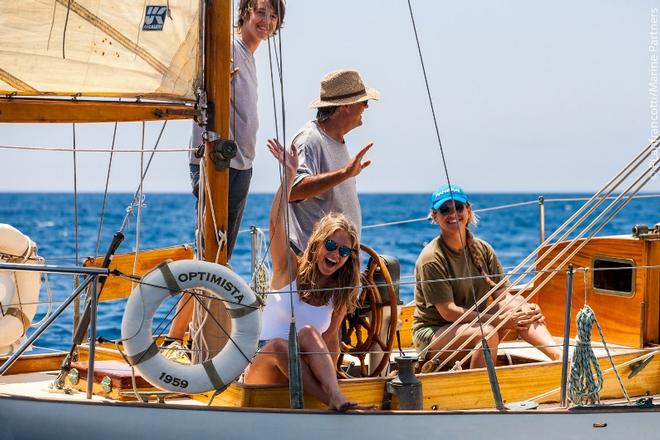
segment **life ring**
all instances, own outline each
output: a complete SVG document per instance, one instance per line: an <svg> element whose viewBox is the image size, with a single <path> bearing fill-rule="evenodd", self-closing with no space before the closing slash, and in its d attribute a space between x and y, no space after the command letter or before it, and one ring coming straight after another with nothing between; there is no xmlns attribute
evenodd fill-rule
<svg viewBox="0 0 660 440"><path fill-rule="evenodd" d="M156 387L169 391L190 394L224 389L239 376L257 351L258 339L261 332L261 304L246 282L226 267L208 262L192 260L180 260L161 264L145 275L129 297L123 317L121 331L126 357L145 379ZM231 339L216 356L200 364L188 365L180 364L163 356L154 342L152 332L154 314L164 300L185 290L199 288L208 290L224 301L232 321Z"/></svg>
<svg viewBox="0 0 660 440"><path fill-rule="evenodd" d="M41 273L32 271L14 271L0 270L0 352L10 351L12 344L24 336L36 313L41 283ZM36 255L37 245L28 237L10 225L0 223L0 262L20 263L33 262L44 262L41 258Z"/></svg>

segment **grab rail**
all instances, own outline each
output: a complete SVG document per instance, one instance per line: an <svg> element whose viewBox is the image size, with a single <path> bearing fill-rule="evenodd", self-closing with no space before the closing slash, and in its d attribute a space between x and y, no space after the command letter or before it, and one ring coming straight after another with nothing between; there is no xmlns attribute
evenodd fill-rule
<svg viewBox="0 0 660 440"><path fill-rule="evenodd" d="M92 393L94 366L94 343L96 332L96 308L97 302L96 287L99 276L108 276L110 271L106 268L96 268L62 267L46 265L28 265L8 263L0 263L0 270L22 271L37 271L42 272L76 274L88 275L67 299L38 327L0 367L0 377L4 374L14 363L41 335L88 286L92 283L91 303L92 311L92 318L90 322L90 333L92 342L90 345L88 373L87 380L87 399L91 399Z"/></svg>

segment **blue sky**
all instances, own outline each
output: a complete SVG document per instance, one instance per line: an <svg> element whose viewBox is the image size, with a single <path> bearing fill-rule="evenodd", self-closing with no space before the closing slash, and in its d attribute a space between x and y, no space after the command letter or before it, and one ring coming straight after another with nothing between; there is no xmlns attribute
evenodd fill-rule
<svg viewBox="0 0 660 440"><path fill-rule="evenodd" d="M556 192L591 191L600 187L647 143L651 134L650 93L651 19L660 1L556 1L552 2L508 1L451 1L412 0L450 178L472 192ZM329 70L346 67L360 69L367 84L380 90L384 99L371 104L364 116L364 125L350 133L346 139L353 153L371 140L376 144L367 156L374 162L357 179L360 192L429 192L445 180L406 0L288 0L287 20L282 33L287 139L314 114L307 104L318 95L318 80ZM0 191L70 191L73 185L71 153L40 154L0 150ZM263 43L257 53L260 87L260 124L258 157L254 165L252 192L273 192L278 182L276 163L266 155L265 139L274 135L274 129L267 47ZM189 192L186 153L159 154L144 185L148 191ZM71 146L71 126L1 125L0 144ZM106 155L78 155L78 183L80 190L99 191L103 188L107 165ZM112 191L133 191L137 184L139 161L135 155L123 155L113 163ZM110 145L112 125L77 125L78 147ZM190 122L170 122L161 145L167 148L188 146ZM117 144L127 148L139 144L140 124L121 124ZM149 124L146 146L152 145L161 124ZM659 177L646 190L660 191Z"/></svg>

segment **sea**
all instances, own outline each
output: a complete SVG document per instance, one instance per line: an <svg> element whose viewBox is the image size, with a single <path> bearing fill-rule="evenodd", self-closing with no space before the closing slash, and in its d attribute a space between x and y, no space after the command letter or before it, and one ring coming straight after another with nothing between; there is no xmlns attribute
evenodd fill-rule
<svg viewBox="0 0 660 440"><path fill-rule="evenodd" d="M136 228L138 211L133 194L104 194L22 193L0 193L0 223L8 223L19 229L37 243L39 254L46 259L47 264L75 266L89 256L104 254L113 234L125 224L124 232L127 237L117 252L122 253L195 242L195 199L189 194L146 194L139 210L140 226ZM480 219L474 233L492 244L505 270L511 270L539 246L541 218L539 198L543 196L544 220L546 237L558 228L589 198L590 194L504 194L470 194L472 204ZM360 198L363 214L362 241L382 255L389 255L398 258L401 273L400 300L405 304L412 299L415 261L422 248L439 233L438 227L427 220L429 194L362 194ZM248 281L251 274L251 225L266 230L273 194L250 194L234 252L230 262L233 269ZM639 224L652 226L660 221L660 194L647 194L629 202L602 230L599 235L630 234L633 226ZM72 293L74 281L71 275L50 274L43 280L36 322L62 303ZM68 349L71 340L73 311L70 306L36 342L35 346L56 349ZM110 340L119 339L124 300L99 304L98 335ZM161 321L172 315L173 304L165 303L157 313L153 327L166 328Z"/></svg>

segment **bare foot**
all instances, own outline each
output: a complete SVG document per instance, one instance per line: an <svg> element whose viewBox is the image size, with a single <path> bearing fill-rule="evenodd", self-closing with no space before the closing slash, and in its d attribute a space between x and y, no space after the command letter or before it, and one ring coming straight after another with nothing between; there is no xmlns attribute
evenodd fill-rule
<svg viewBox="0 0 660 440"><path fill-rule="evenodd" d="M342 395L340 399L337 403L330 405L330 409L334 410L338 412L345 412L351 410L374 410L378 408L377 406L373 405L361 405L354 401L346 400Z"/></svg>
<svg viewBox="0 0 660 440"><path fill-rule="evenodd" d="M357 409L360 406L357 402L345 400L342 404L332 407L335 411L340 412L345 412L349 410Z"/></svg>

